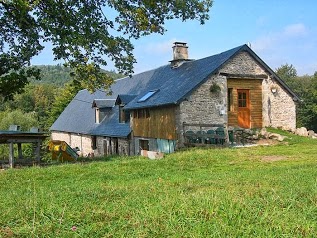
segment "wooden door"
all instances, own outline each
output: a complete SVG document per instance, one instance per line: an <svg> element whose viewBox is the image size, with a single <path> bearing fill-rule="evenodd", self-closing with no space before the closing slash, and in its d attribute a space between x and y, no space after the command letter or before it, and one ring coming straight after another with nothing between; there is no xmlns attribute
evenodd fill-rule
<svg viewBox="0 0 317 238"><path fill-rule="evenodd" d="M243 89L239 89L237 90L238 100L238 126L242 127L243 128L250 128L250 94L249 90Z"/></svg>

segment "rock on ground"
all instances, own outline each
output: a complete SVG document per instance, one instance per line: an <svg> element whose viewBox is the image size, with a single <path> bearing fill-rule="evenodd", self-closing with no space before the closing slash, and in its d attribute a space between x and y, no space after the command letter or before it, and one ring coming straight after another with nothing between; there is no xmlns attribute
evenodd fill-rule
<svg viewBox="0 0 317 238"><path fill-rule="evenodd" d="M308 136L308 132L306 128L304 127L300 127L302 128L297 128L295 132L296 135L303 136L307 137Z"/></svg>

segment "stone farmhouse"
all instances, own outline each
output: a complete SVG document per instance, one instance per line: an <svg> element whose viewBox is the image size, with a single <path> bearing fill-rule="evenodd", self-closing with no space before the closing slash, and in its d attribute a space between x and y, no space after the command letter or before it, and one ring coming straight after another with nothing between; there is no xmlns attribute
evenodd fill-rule
<svg viewBox="0 0 317 238"><path fill-rule="evenodd" d="M169 153L184 146L184 123L191 124L222 124L233 127L246 128L279 127L286 129L295 129L296 123L296 103L299 99L265 62L258 57L246 44L212 56L197 60L189 60L187 43L175 42L173 48L173 59L166 65L155 69L117 80L111 87L112 93L111 97L101 89L91 94L86 90L81 90L74 98L50 128L53 140L62 140L68 143L72 148L78 147L81 155L86 156L92 154L99 156L114 154L123 155L130 155L139 154L143 151Z"/></svg>

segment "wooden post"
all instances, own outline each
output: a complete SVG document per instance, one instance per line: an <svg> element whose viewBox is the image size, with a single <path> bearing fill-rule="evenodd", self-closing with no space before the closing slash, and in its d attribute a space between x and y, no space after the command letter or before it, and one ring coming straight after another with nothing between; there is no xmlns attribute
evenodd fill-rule
<svg viewBox="0 0 317 238"><path fill-rule="evenodd" d="M22 150L22 148L21 143L18 143L18 157L19 161L21 159L23 159Z"/></svg>
<svg viewBox="0 0 317 238"><path fill-rule="evenodd" d="M185 123L184 121L182 125L183 127L183 131L182 135L183 143L188 143L187 139L185 135L186 131L185 130Z"/></svg>
<svg viewBox="0 0 317 238"><path fill-rule="evenodd" d="M9 164L10 168L13 168L14 166L14 145L12 141L9 145Z"/></svg>
<svg viewBox="0 0 317 238"><path fill-rule="evenodd" d="M35 153L36 155L36 159L39 163L40 159L40 152L41 142L42 141L38 140Z"/></svg>
<svg viewBox="0 0 317 238"><path fill-rule="evenodd" d="M225 138L225 142L226 146L229 145L229 136L227 123L224 123L224 128Z"/></svg>
<svg viewBox="0 0 317 238"><path fill-rule="evenodd" d="M205 141L205 137L203 136L202 129L202 125L200 122L200 130L201 142L202 144L206 144L204 143Z"/></svg>

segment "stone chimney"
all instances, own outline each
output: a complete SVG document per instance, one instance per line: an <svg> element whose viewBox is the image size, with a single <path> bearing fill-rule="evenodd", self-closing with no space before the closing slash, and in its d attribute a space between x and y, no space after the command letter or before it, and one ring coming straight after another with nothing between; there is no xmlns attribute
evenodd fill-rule
<svg viewBox="0 0 317 238"><path fill-rule="evenodd" d="M187 43L181 42L174 42L173 51L173 60L169 61L171 62L171 67L174 68L179 67L181 63L185 61L189 61L188 56L188 48Z"/></svg>

